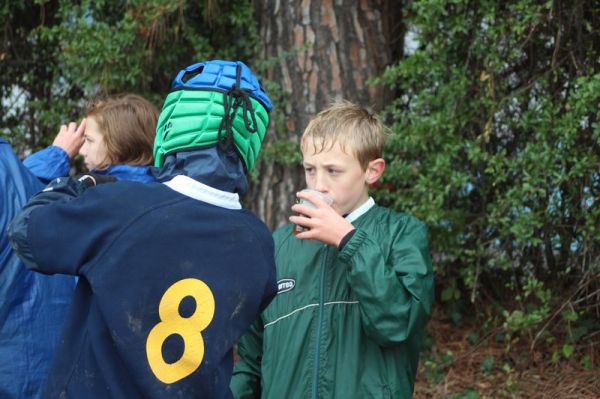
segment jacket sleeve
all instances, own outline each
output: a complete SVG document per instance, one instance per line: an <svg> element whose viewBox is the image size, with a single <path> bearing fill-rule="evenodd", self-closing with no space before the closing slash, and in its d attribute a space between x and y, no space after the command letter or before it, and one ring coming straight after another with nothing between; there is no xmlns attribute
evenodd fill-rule
<svg viewBox="0 0 600 399"><path fill-rule="evenodd" d="M264 329L260 317L239 341L237 347L237 351L240 359L235 366L230 386L233 394L234 398L239 399L261 398L261 369L262 353L263 331Z"/></svg>
<svg viewBox="0 0 600 399"><path fill-rule="evenodd" d="M384 253L383 246L375 239L359 228L339 254L341 262L348 267L348 279L354 293L359 301L364 328L368 336L382 346L397 344L404 341L414 333L422 331L431 313L433 298L433 277L428 245L427 231L425 225L414 218L409 217L406 223L393 235L390 249Z"/></svg>
<svg viewBox="0 0 600 399"><path fill-rule="evenodd" d="M67 202L80 195L88 188L94 185L86 176L80 178L70 177L60 177L52 181L44 190L33 196L10 223L8 227L8 236L13 249L27 267L34 270L49 274L64 272L70 274L64 270L46 270L40 267L33 251L34 247L32 243L30 231L36 231L43 236L45 233L56 238L60 238L56 232L61 228L60 224L50 225L43 231L30 228L32 217L37 212L48 206ZM48 244L52 242L51 237L49 237Z"/></svg>
<svg viewBox="0 0 600 399"><path fill-rule="evenodd" d="M60 147L52 145L32 154L23 160L23 165L41 181L46 184L58 177L68 176L70 169L70 160L68 154Z"/></svg>
<svg viewBox="0 0 600 399"><path fill-rule="evenodd" d="M44 185L25 168L17 157L9 143L0 136L0 297L2 301L10 301L15 292L21 290L23 267L11 250L7 232L7 227L9 223L32 195L42 189ZM11 306L5 305L0 307L0 327L4 322Z"/></svg>

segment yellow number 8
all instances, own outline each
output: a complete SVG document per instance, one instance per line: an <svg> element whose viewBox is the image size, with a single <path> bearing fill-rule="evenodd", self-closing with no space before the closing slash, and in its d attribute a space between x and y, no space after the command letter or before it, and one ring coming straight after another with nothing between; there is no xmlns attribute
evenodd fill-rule
<svg viewBox="0 0 600 399"><path fill-rule="evenodd" d="M209 324L214 316L215 304L214 297L209 287L201 280L189 278L178 281L170 286L162 296L159 306L159 315L161 322L154 326L147 337L146 350L148 361L151 369L157 378L165 384L171 384L186 377L198 369L203 359L204 353L204 342L202 336L199 332L205 329ZM184 350L182 356L173 363L166 363L162 354L162 345L167 338L175 334L180 335L184 342ZM195 301L196 307L194 313L188 317L182 317L179 313L179 305L186 296L191 296Z"/></svg>

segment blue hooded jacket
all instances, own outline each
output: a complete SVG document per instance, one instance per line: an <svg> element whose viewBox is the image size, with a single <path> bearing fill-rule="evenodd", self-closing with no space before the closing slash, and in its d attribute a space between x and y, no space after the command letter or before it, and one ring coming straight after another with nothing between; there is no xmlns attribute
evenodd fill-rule
<svg viewBox="0 0 600 399"><path fill-rule="evenodd" d="M23 165L44 184L48 183L56 177L67 176L70 170L70 160L68 155L62 148L52 145L32 154L23 160Z"/></svg>
<svg viewBox="0 0 600 399"><path fill-rule="evenodd" d="M47 276L29 271L13 251L9 243L7 232L7 225L33 195L43 189L44 185L17 158L12 148L4 139L0 138L0 296L0 392L0 398L35 398L41 396L41 389L46 379L52 356L62 329L67 308L71 301L76 282L75 277L62 275ZM54 174L61 166L61 162L54 162Z"/></svg>
<svg viewBox="0 0 600 399"><path fill-rule="evenodd" d="M29 169L32 174L46 184L57 177L68 176L70 169L70 160L67 154L62 148L53 145L32 154L23 161L23 165ZM113 176L120 180L135 181L145 183L155 182L154 178L149 173L150 166L136 166L124 165L113 165L105 170L93 170L92 172L96 174Z"/></svg>
<svg viewBox="0 0 600 399"><path fill-rule="evenodd" d="M41 396L53 355L64 324L64 320L76 286L77 278L60 274L48 276L33 272L26 268L10 246L7 235L7 225L34 194L42 190L48 182L58 177L67 176L70 170L70 159L64 150L56 146L50 146L29 156L21 163L8 143L0 137L0 225L2 229L0 242L0 360L0 398L37 398ZM105 170L93 173L113 176L118 179L146 183L154 182L154 178L148 173L150 166L114 165Z"/></svg>

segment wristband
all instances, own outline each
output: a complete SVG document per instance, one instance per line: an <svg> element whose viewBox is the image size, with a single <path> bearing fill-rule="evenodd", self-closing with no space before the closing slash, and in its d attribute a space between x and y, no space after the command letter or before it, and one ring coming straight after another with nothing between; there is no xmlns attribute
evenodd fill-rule
<svg viewBox="0 0 600 399"><path fill-rule="evenodd" d="M340 242L340 243L338 246L338 250L341 251L346 244L352 237L356 231L356 229L353 229L344 236Z"/></svg>

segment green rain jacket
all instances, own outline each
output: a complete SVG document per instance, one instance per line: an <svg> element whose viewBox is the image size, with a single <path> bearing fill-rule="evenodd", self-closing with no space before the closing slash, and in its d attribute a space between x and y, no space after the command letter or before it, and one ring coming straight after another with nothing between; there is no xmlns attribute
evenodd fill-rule
<svg viewBox="0 0 600 399"><path fill-rule="evenodd" d="M433 278L425 224L412 217L375 205L352 223L358 229L341 251L317 241L306 241L295 238L290 224L274 232L278 285L278 294L238 345L240 360L236 365L231 385L235 397L279 399L308 398L358 398L410 398L413 391L424 327L431 313L433 297Z"/></svg>

